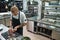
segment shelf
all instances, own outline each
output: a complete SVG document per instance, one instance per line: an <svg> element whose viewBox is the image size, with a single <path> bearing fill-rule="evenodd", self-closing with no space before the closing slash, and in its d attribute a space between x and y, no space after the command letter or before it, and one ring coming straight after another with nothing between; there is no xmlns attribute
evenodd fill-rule
<svg viewBox="0 0 60 40"><path fill-rule="evenodd" d="M45 11L52 12L60 12L60 5L51 5L47 6L42 6L45 7Z"/></svg>
<svg viewBox="0 0 60 40"><path fill-rule="evenodd" d="M46 17L56 18L60 18L60 16L56 15L43 15Z"/></svg>
<svg viewBox="0 0 60 40"><path fill-rule="evenodd" d="M56 28L60 28L60 25L51 23L42 21L40 23L47 25L55 26Z"/></svg>
<svg viewBox="0 0 60 40"><path fill-rule="evenodd" d="M30 6L35 7L33 6L38 7L38 5L28 5L28 8Z"/></svg>
<svg viewBox="0 0 60 40"><path fill-rule="evenodd" d="M55 39L50 36L40 32L33 32L29 30L27 31L30 32L34 34L43 36L48 38L52 40L53 40Z"/></svg>
<svg viewBox="0 0 60 40"><path fill-rule="evenodd" d="M41 1L46 2L55 1L59 1L57 0L42 0Z"/></svg>
<svg viewBox="0 0 60 40"><path fill-rule="evenodd" d="M46 37L52 38L52 30L42 27L38 26L35 26L34 28L34 32L38 34L40 34ZM40 30L40 31L39 32L39 30Z"/></svg>
<svg viewBox="0 0 60 40"><path fill-rule="evenodd" d="M35 5L31 4L29 5L28 6L28 13L29 13L33 16L37 16L38 10L38 5Z"/></svg>
<svg viewBox="0 0 60 40"><path fill-rule="evenodd" d="M49 10L45 10L46 13L47 11L50 12L60 12L60 10L55 10L49 9L51 10L47 9Z"/></svg>
<svg viewBox="0 0 60 40"><path fill-rule="evenodd" d="M44 7L48 7L46 8L50 7L48 8L52 7L52 8L56 7L60 8L60 5L51 5L47 6L42 6Z"/></svg>
<svg viewBox="0 0 60 40"><path fill-rule="evenodd" d="M52 37L44 33L40 32L37 33L42 34L51 38L52 38Z"/></svg>

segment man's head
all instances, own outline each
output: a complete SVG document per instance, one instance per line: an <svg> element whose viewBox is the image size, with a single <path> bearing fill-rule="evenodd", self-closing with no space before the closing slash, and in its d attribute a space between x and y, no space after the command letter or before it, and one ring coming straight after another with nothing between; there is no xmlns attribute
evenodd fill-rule
<svg viewBox="0 0 60 40"><path fill-rule="evenodd" d="M17 15L19 11L18 7L16 7L15 5L11 7L11 11L13 15Z"/></svg>

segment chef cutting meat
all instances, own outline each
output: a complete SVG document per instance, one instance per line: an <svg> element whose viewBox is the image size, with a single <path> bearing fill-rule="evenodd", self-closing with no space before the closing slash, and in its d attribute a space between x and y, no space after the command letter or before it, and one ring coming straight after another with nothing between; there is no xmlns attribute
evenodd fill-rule
<svg viewBox="0 0 60 40"><path fill-rule="evenodd" d="M26 17L24 13L20 11L19 10L17 6L12 6L11 9L11 16L10 20L11 18L10 23L10 31L12 32L16 32L20 34L21 35L23 35L23 25L24 27L27 23Z"/></svg>

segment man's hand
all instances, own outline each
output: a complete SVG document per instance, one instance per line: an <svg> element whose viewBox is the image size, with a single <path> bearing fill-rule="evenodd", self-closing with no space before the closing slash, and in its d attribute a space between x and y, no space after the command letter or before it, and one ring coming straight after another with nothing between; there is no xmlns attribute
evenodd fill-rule
<svg viewBox="0 0 60 40"><path fill-rule="evenodd" d="M13 28L9 28L8 32L9 30L9 35L11 35L12 37L13 33Z"/></svg>
<svg viewBox="0 0 60 40"><path fill-rule="evenodd" d="M13 30L13 32L16 32L17 30L16 26Z"/></svg>
<svg viewBox="0 0 60 40"><path fill-rule="evenodd" d="M19 27L19 25L17 26L12 30L15 32L16 32Z"/></svg>

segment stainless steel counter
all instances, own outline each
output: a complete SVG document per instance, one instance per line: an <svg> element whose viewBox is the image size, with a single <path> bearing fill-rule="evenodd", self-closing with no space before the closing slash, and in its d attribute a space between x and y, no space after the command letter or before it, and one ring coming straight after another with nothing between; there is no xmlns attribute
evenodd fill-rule
<svg viewBox="0 0 60 40"><path fill-rule="evenodd" d="M43 21L43 20L37 20L37 19L35 19L36 17L28 18L28 23L29 23L29 25L33 25L33 26L28 26L29 28L28 30L32 31L33 33L40 33L40 34L46 35L46 34L37 31L37 32L34 32L34 22L37 22L37 26L36 27L38 29L38 27L37 26L43 27L42 28L46 28L46 29L52 30L52 34L51 34L52 36L49 36L49 37L56 39L56 40L59 40L60 39L60 25L56 23L52 23L53 22ZM30 29L31 28L31 29ZM48 36L48 35L47 36Z"/></svg>
<svg viewBox="0 0 60 40"><path fill-rule="evenodd" d="M60 32L60 25L56 23L52 23L45 21L41 20L37 20L37 16L29 18L28 17L28 21L38 22L37 23L48 25L53 27L45 27L52 30L54 30Z"/></svg>

